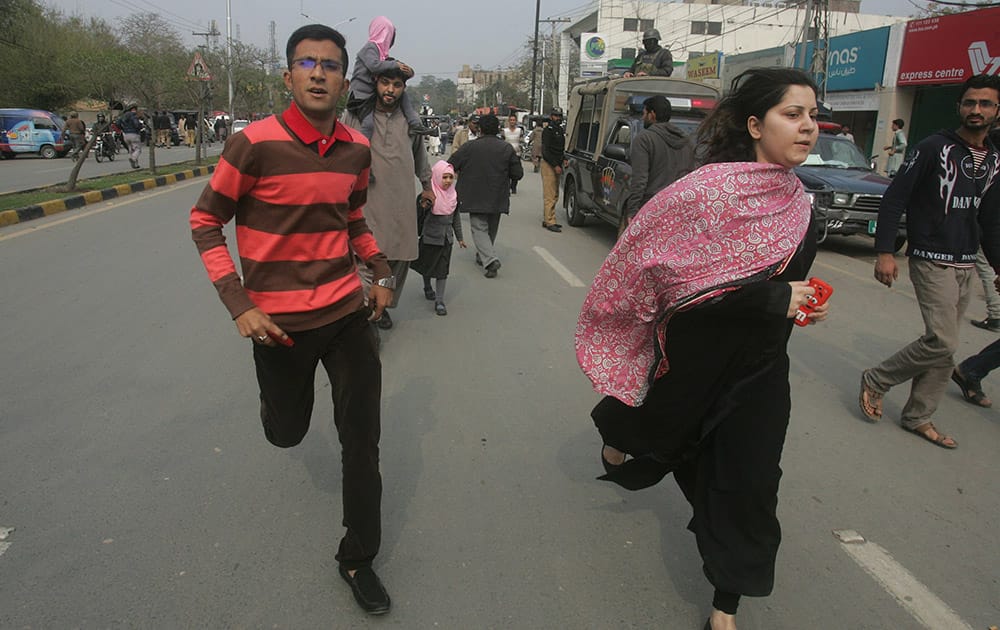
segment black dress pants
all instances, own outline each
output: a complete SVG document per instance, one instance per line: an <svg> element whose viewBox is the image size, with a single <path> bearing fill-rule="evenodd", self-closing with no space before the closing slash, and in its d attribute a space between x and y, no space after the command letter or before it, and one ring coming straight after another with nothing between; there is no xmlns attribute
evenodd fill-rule
<svg viewBox="0 0 1000 630"><path fill-rule="evenodd" d="M294 347L254 345L254 355L261 399L261 418L266 438L274 445L285 448L299 444L308 431L314 402L314 380L317 366L321 361L329 377L334 408L334 419L341 447L342 463L343 525L348 529L340 543L336 558L347 571L370 565L379 550L381 534L380 508L382 487L379 465L381 366L374 333L367 320L369 310L363 309L328 325L313 330L290 333Z"/></svg>

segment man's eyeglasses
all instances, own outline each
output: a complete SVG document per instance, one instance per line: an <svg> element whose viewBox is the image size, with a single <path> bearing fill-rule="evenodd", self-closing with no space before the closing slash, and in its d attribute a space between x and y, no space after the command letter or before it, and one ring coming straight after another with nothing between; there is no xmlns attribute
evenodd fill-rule
<svg viewBox="0 0 1000 630"><path fill-rule="evenodd" d="M327 59L320 60L310 57L296 58L292 62L292 67L307 71L312 71L319 64L324 72L337 73L343 69L343 65L338 61Z"/></svg>
<svg viewBox="0 0 1000 630"><path fill-rule="evenodd" d="M961 107L968 109L973 109L978 105L980 109L989 110L996 108L999 103L984 99L977 100L971 99L961 100Z"/></svg>

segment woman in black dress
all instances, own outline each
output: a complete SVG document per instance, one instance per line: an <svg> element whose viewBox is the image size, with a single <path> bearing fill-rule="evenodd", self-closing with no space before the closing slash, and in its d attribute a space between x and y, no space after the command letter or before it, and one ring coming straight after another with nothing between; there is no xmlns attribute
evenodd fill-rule
<svg viewBox="0 0 1000 630"><path fill-rule="evenodd" d="M634 491L653 485L671 472L694 511L688 528L695 534L706 577L715 589L712 612L704 628L732 630L740 595L767 596L772 590L780 529L776 513L781 454L790 412L788 341L796 311L814 291L805 281L815 254L811 204L791 169L805 160L817 138L815 86L805 73L787 69L753 69L743 74L698 131L704 166L661 192L642 208L599 272L581 314L576 337L579 363L604 398L591 413L604 441L601 458L607 474L602 477ZM825 305L809 316L812 323L827 317Z"/></svg>

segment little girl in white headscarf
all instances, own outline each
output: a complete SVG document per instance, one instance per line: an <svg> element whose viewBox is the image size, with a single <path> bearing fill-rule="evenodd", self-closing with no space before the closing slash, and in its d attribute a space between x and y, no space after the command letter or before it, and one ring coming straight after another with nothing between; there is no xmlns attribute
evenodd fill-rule
<svg viewBox="0 0 1000 630"><path fill-rule="evenodd" d="M458 200L454 186L455 174L452 165L443 160L435 163L432 168L432 187L435 198L433 206L418 209L418 213L424 213L420 238L418 259L411 263L411 268L423 276L424 292L426 299L435 301L435 313L440 316L447 315L444 297L447 277L449 273L452 243L456 238L461 248L467 248L463 237L460 213L456 211ZM435 288L431 287L431 278L435 278Z"/></svg>

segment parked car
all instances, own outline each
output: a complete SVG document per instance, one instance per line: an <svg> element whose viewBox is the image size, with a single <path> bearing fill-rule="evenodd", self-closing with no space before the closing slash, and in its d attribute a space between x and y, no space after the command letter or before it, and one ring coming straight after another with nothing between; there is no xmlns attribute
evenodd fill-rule
<svg viewBox="0 0 1000 630"><path fill-rule="evenodd" d="M34 153L48 159L64 155L72 148L64 142L64 133L65 122L60 116L48 111L35 109L3 108L0 112L0 158L11 159L20 154Z"/></svg>
<svg viewBox="0 0 1000 630"><path fill-rule="evenodd" d="M877 222L878 210L885 191L891 180L876 173L865 156L855 144L845 137L821 133L814 148L804 163L794 170L807 190L814 195L814 209L820 243L830 234L844 235L861 234L874 237ZM906 242L905 214L894 243L895 250L899 251Z"/></svg>
<svg viewBox="0 0 1000 630"><path fill-rule="evenodd" d="M588 217L596 217L617 227L623 227L631 177L630 148L632 139L643 130L642 113L644 101L650 96L663 95L670 101L673 113L670 122L687 133L693 133L702 119L715 107L719 97L719 90L701 83L661 76L645 76L632 78L601 78L579 83L572 88L566 126L567 145L566 150L567 165L564 170L563 203L569 225L580 227Z"/></svg>
<svg viewBox="0 0 1000 630"><path fill-rule="evenodd" d="M232 126L232 133L236 133L241 131L251 124L249 120L241 119L234 119Z"/></svg>

